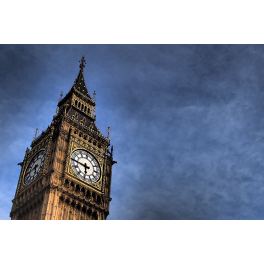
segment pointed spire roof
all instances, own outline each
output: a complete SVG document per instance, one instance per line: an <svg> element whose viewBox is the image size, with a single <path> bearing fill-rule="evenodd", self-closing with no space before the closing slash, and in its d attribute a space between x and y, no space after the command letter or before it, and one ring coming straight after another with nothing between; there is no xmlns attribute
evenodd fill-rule
<svg viewBox="0 0 264 264"><path fill-rule="evenodd" d="M80 63L79 68L80 66L80 70L78 76L75 81L73 87L83 93L84 95L89 97L90 98L91 98L86 86L84 79L83 70L83 69L85 66L86 62L84 57L84 55L80 61L79 61Z"/></svg>
<svg viewBox="0 0 264 264"><path fill-rule="evenodd" d="M85 67L86 62L83 55L82 60L78 61L80 62L79 68L80 66L80 70L78 75L72 87L68 93L59 101L58 106L59 107L67 101L72 94L73 93L77 94L77 95L82 97L82 99L87 101L90 104L94 106L95 104L95 98L92 99L89 93L84 80L83 68Z"/></svg>

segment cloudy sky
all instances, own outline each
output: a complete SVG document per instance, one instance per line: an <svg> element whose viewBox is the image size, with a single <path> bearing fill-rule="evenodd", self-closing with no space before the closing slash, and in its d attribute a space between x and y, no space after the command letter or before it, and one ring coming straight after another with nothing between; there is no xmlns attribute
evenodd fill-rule
<svg viewBox="0 0 264 264"><path fill-rule="evenodd" d="M8 219L12 204L20 171L18 164L23 160L26 148L30 146L35 129L45 130L52 120L61 90L65 94L70 90L79 70L79 61L84 54L87 63L84 72L85 81L91 95L96 90L96 124L105 136L107 127L111 128L111 142L114 147L114 159L118 162L113 167L111 201L109 219L258 219L264 219L264 116L264 45L0 45L0 147L1 151L0 166L0 219Z"/></svg>

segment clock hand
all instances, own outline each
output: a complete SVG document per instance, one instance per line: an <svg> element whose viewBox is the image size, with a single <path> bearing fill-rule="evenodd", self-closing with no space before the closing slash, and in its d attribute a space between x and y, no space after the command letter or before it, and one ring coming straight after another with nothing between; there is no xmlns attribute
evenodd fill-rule
<svg viewBox="0 0 264 264"><path fill-rule="evenodd" d="M85 167L86 166L82 163L74 159L71 159L74 161ZM88 166L88 168L89 168L89 167Z"/></svg>
<svg viewBox="0 0 264 264"><path fill-rule="evenodd" d="M36 164L29 173L30 177L31 177L32 170L34 173L35 175L36 171L36 170L38 166L38 164ZM35 171L33 171L33 170L34 170Z"/></svg>
<svg viewBox="0 0 264 264"><path fill-rule="evenodd" d="M80 164L86 168L90 169L90 167L86 165L86 164L87 163L83 164L80 162L72 158L71 157L72 160Z"/></svg>
<svg viewBox="0 0 264 264"><path fill-rule="evenodd" d="M35 169L35 174L36 172L36 170L39 165L37 164L36 164L33 169Z"/></svg>
<svg viewBox="0 0 264 264"><path fill-rule="evenodd" d="M84 165L85 169L85 174L87 173L87 169L86 171L87 167L89 170L89 167L85 164L87 163L84 163L85 167Z"/></svg>

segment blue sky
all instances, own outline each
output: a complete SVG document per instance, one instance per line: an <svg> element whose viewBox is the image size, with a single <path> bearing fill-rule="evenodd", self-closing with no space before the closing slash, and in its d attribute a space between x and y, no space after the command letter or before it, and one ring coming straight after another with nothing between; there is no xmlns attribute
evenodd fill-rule
<svg viewBox="0 0 264 264"><path fill-rule="evenodd" d="M0 45L0 123L1 129L0 142L1 146L0 205L0 219L8 219L20 171L18 163L22 161L27 147L29 147L36 128L43 131L49 125L55 113L58 100L61 90L66 94L72 86L79 70L79 61L84 54L87 63L84 72L85 81L91 95L95 89L97 95L96 107L97 125L106 137L107 126L111 128L111 142L114 147L114 159L118 162L113 166L111 202L109 219L264 219L264 167L263 162L264 154L264 74L264 45Z"/></svg>

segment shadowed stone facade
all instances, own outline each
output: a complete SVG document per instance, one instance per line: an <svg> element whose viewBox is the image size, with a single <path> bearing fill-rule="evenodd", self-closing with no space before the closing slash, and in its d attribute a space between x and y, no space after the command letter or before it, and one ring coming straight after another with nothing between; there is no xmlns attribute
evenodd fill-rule
<svg viewBox="0 0 264 264"><path fill-rule="evenodd" d="M27 148L23 162L19 163L21 166L21 171L15 196L10 216L12 220L105 220L109 213L110 194L111 188L112 165L117 162L113 160L113 145L109 152L110 142L110 137L103 136L95 123L96 118L95 113L95 93L93 98L91 98L84 81L83 70L85 62L84 56L80 62L80 72L71 89L65 97L60 99L56 113L49 127L33 140L31 146L31 150Z"/></svg>

